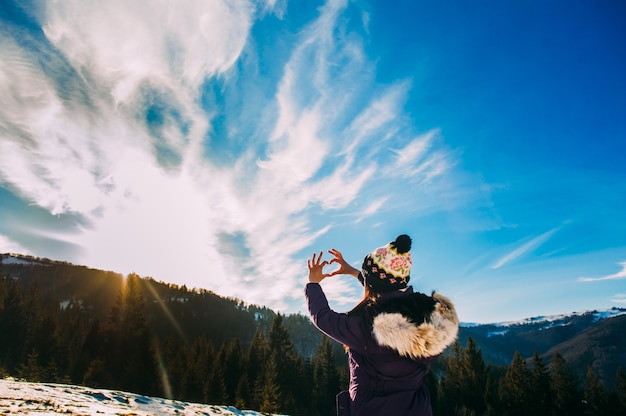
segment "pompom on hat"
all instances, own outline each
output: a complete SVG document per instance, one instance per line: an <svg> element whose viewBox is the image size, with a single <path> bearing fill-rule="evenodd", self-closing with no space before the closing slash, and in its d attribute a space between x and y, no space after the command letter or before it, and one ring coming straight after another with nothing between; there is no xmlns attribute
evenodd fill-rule
<svg viewBox="0 0 626 416"><path fill-rule="evenodd" d="M365 257L362 266L363 284L374 292L378 293L382 293L405 288L409 281L412 262L410 251L412 240L408 235L404 234L397 237L396 240L376 249Z"/></svg>

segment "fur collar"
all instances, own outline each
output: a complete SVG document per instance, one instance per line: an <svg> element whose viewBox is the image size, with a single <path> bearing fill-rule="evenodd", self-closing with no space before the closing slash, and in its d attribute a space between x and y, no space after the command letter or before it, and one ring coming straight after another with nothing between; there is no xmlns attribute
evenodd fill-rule
<svg viewBox="0 0 626 416"><path fill-rule="evenodd" d="M441 354L457 338L459 322L454 306L448 298L437 293L430 296L419 293L408 295L383 304L378 307L373 320L373 336L378 344L397 350L400 355L415 359L430 357Z"/></svg>

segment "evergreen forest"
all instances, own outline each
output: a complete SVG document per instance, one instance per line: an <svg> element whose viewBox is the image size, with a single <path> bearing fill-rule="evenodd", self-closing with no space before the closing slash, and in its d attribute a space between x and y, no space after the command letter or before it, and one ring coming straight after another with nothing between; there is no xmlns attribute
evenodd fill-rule
<svg viewBox="0 0 626 416"><path fill-rule="evenodd" d="M227 405L269 413L310 416L335 415L335 395L348 386L347 361L342 346L310 330L309 318L299 315L282 315L263 308L220 297L211 292L164 284L132 274L124 278L115 274L67 265L53 268L40 267L19 278L0 270L0 377L11 376L29 381L66 383L113 389L192 402ZM626 372L621 368L615 369L615 383L608 389L590 367L581 380L557 351L547 363L537 352L529 359L517 352L508 366L486 365L480 347L469 337L463 346L458 341L432 366L426 380L431 396L435 415L561 416L626 414ZM83 280L81 285L69 284L78 269ZM46 273L58 273L57 279L46 279ZM70 298L60 297L60 292L73 294Z"/></svg>

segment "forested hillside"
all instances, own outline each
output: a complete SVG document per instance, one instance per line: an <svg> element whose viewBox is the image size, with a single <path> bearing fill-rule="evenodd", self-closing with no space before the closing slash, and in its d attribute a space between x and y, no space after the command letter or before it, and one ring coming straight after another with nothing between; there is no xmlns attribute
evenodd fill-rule
<svg viewBox="0 0 626 416"><path fill-rule="evenodd" d="M10 257L0 268L0 375L11 375L34 381L52 381L115 389L200 403L226 404L268 412L295 415L334 415L334 395L347 385L347 366L342 347L324 337L301 315L281 315L261 306L247 305L236 299L228 299L211 292L166 284L132 274L128 276L42 259ZM615 367L609 388L590 367L582 377L572 369L565 357L569 352L552 351L549 356L516 354L506 365L492 365L484 359L482 349L471 336L455 344L432 368L428 380L436 415L527 415L626 414L626 373ZM588 333L584 336L606 342L599 336L608 332L599 327L600 334Z"/></svg>
<svg viewBox="0 0 626 416"><path fill-rule="evenodd" d="M590 311L545 317L530 318L520 322L474 325L462 324L459 337L462 343L469 337L473 338L482 349L486 362L496 366L509 364L516 352L528 360L537 352L544 360L550 360L556 351L561 353L568 362L578 377L584 378L588 367L592 367L606 386L612 387L615 380L615 372L618 367L626 367L626 309L613 308L605 311Z"/></svg>

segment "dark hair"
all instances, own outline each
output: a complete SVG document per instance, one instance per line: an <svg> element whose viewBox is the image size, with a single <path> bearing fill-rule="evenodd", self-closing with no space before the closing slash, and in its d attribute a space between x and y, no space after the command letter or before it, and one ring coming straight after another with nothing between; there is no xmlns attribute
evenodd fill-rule
<svg viewBox="0 0 626 416"><path fill-rule="evenodd" d="M363 316L366 308L376 303L378 299L379 299L381 295L373 291L367 286L365 284L364 289L365 289L363 298L361 300L354 308L346 313L349 315L354 315Z"/></svg>
<svg viewBox="0 0 626 416"><path fill-rule="evenodd" d="M359 316L364 318L369 326L371 327L373 323L373 317L370 312L370 307L376 304L381 295L377 293L372 291L368 286L364 286L365 291L362 300L351 310L346 315L353 316ZM344 344L343 348L346 353L349 351L349 347Z"/></svg>

